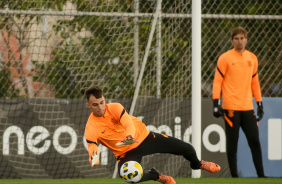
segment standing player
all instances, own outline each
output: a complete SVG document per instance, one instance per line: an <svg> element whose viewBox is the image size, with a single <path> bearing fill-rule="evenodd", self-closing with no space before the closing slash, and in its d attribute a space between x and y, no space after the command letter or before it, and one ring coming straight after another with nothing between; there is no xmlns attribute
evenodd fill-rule
<svg viewBox="0 0 282 184"><path fill-rule="evenodd" d="M190 165L192 169L200 169L212 172L217 172L221 170L220 166L212 162L200 161L197 156L195 150L192 145L170 136L149 131L144 123L137 118L129 115L121 104L115 103L105 104L105 99L102 90L97 86L93 86L86 90L85 94L88 101L87 105L92 111L87 122L85 129L85 137L88 145L89 159L91 166L99 164L99 160L97 163L92 163L92 156L97 154L98 146L98 142L110 149L115 155L118 161L118 171L124 163L128 161L135 161L141 164L142 157L146 155L157 153L169 153L177 155L181 155L186 159L190 161ZM151 168L146 174L145 171L142 178L139 182L151 180L159 181L164 184L175 184L176 182L172 177L161 174L155 168ZM125 145L117 146L117 143Z"/></svg>
<svg viewBox="0 0 282 184"><path fill-rule="evenodd" d="M247 43L247 32L243 27L238 27L231 30L231 42L234 47L233 49L226 52L221 55L218 60L213 85L213 100L214 106L213 113L216 118L224 115L227 141L227 154L229 166L232 177L238 177L237 168L237 149L239 134L239 128L241 127L245 134L252 153L253 160L257 173L258 177L264 177L264 172L262 160L262 153L259 138L258 121L262 119L264 113L263 109L261 93L258 75L258 61L256 56L244 48ZM253 94L258 106L257 110L258 120L255 115L252 100ZM220 106L220 100L221 90L222 92L222 110Z"/></svg>

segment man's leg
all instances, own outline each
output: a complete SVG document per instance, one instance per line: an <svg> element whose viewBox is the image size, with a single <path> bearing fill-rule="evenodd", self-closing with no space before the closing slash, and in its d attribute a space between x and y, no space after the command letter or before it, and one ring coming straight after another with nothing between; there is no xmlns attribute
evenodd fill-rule
<svg viewBox="0 0 282 184"><path fill-rule="evenodd" d="M175 138L166 135L153 132L151 132L148 136L138 147L131 150L126 153L123 158L119 159L119 170L124 162L131 160L135 160L140 163L141 159L138 161L138 158L142 158L143 156L158 153L168 153L176 155L181 155L190 162L191 169L201 169L206 170L212 172L217 172L221 169L219 166L213 163L209 162L201 162L198 158L195 151L194 147L190 144ZM160 174L156 169L152 168L150 172L144 174L140 182L151 180L156 180L156 178L161 179L161 176L165 176L165 178L171 178L171 177ZM166 183L168 182L163 182L159 181L162 183ZM161 180L164 181L166 180Z"/></svg>
<svg viewBox="0 0 282 184"><path fill-rule="evenodd" d="M147 155L157 153L167 153L177 155L182 155L186 160L190 161L190 165L192 169L200 169L205 170L211 172L217 172L221 169L220 166L211 162L202 161L202 163L198 158L196 152L193 146L190 144L176 138L172 137L166 135L153 132L151 132L148 137L150 138L146 138L142 144L136 148L135 149L143 153L143 155Z"/></svg>
<svg viewBox="0 0 282 184"><path fill-rule="evenodd" d="M192 170L193 169L199 169L201 165L201 163L196 154L194 147L190 144L173 137L168 136L166 135L153 132L152 132L148 135L149 139L145 139L143 143L137 148L136 149L142 150L142 151L144 155L148 155L156 153L167 153L177 155L182 155L186 160L190 161Z"/></svg>
<svg viewBox="0 0 282 184"><path fill-rule="evenodd" d="M240 112L238 111L231 111L225 110L225 123L226 139L227 155L230 172L232 177L238 177L237 166L237 151L239 134L240 122Z"/></svg>
<svg viewBox="0 0 282 184"><path fill-rule="evenodd" d="M143 175L141 179L138 183L147 181L151 180L158 181L164 184L176 184L175 180L172 177L161 174L159 171L154 168L152 168L147 172L143 170ZM135 161L141 164L142 157L140 156L143 154L137 154L139 153L135 151L137 150L132 150L127 153L122 158L118 159L118 171L120 176L120 170L123 164L128 161Z"/></svg>
<svg viewBox="0 0 282 184"><path fill-rule="evenodd" d="M125 157L121 159L117 160L119 161L118 164L118 172L120 176L120 171L121 167L125 162L130 161L135 161L139 163L140 165L141 163L142 158L138 156L132 156L134 155L126 157ZM157 173L151 172L147 172L143 171L143 175L140 181L138 182L142 182L151 180L155 180L159 179L159 175Z"/></svg>
<svg viewBox="0 0 282 184"><path fill-rule="evenodd" d="M264 172L262 160L262 152L259 137L258 123L257 122L254 113L253 109L252 111L245 111L243 115L243 120L241 126L246 136L249 146L251 150L253 160L257 173L258 177L265 177L264 174Z"/></svg>

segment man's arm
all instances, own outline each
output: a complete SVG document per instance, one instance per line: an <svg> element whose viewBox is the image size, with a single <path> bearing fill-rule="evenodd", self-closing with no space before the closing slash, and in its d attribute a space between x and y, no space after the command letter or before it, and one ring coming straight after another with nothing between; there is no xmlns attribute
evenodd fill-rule
<svg viewBox="0 0 282 184"><path fill-rule="evenodd" d="M127 112L123 106L121 104L117 103L116 105L115 103L114 110L112 112L114 116L121 124L125 129L127 134L127 135L131 135L134 138L136 130L131 118L131 117Z"/></svg>
<svg viewBox="0 0 282 184"><path fill-rule="evenodd" d="M221 93L222 84L224 77L225 74L227 69L227 65L223 56L220 56L217 63L217 68L216 66L215 72L213 84L213 99L220 99Z"/></svg>
<svg viewBox="0 0 282 184"><path fill-rule="evenodd" d="M99 157L97 162L95 159L93 163L92 164L93 159L93 155L96 158L98 154L98 145L96 133L95 129L91 126L90 127L88 123L85 128L85 138L88 146L89 160L89 161L91 165L92 168L94 164L95 165L98 165L99 163Z"/></svg>
<svg viewBox="0 0 282 184"><path fill-rule="evenodd" d="M88 149L89 157L89 161L91 165L92 168L95 164L95 166L99 164L98 146L97 142L91 142L87 140ZM95 158L94 160L92 159Z"/></svg>
<svg viewBox="0 0 282 184"><path fill-rule="evenodd" d="M120 120L121 123L126 130L127 134L132 136L133 138L135 137L136 129L133 123L131 118L127 112L126 112L124 108L124 113Z"/></svg>
<svg viewBox="0 0 282 184"><path fill-rule="evenodd" d="M127 136L121 141L116 144L116 146L127 145L133 144L133 143L137 142L134 137L135 137L136 129L133 123L131 116L127 113L125 109L121 104L117 103L115 106L114 115L116 119L119 119L120 124L124 127Z"/></svg>
<svg viewBox="0 0 282 184"><path fill-rule="evenodd" d="M258 74L257 72L253 75L252 80L251 86L253 94L255 98L256 102L262 101L261 90L259 82Z"/></svg>
<svg viewBox="0 0 282 184"><path fill-rule="evenodd" d="M262 101L261 90L259 81L258 72L258 61L256 57L254 56L253 60L254 58L255 62L254 60L254 65L252 79L251 86L253 94L255 98L256 102Z"/></svg>
<svg viewBox="0 0 282 184"><path fill-rule="evenodd" d="M263 118L264 112L262 101L261 89L260 86L258 74L258 62L256 58L254 69L254 71L253 73L251 86L253 94L255 98L255 100L257 103L257 114L258 116L257 121L259 121Z"/></svg>
<svg viewBox="0 0 282 184"><path fill-rule="evenodd" d="M214 79L213 86L213 115L217 118L223 116L223 111L221 107L220 100L220 99L222 84L225 72L226 69L225 64L222 58L223 57L220 57L217 63L217 67L216 67Z"/></svg>

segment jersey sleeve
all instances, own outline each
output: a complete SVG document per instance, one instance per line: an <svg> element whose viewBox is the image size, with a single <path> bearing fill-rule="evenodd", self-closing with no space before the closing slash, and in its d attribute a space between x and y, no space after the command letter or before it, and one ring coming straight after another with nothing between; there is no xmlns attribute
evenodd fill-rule
<svg viewBox="0 0 282 184"><path fill-rule="evenodd" d="M227 65L223 56L221 55L218 60L216 70L215 68L215 73L213 85L213 94L212 98L215 99L220 99L221 92L221 88L224 77L225 74L227 69Z"/></svg>
<svg viewBox="0 0 282 184"><path fill-rule="evenodd" d="M132 119L125 109L121 104L117 103L114 108L115 110L113 111L113 115L114 115L116 119L118 119L123 127L125 128L127 135L131 135L134 139L136 131L136 130L134 125Z"/></svg>
<svg viewBox="0 0 282 184"><path fill-rule="evenodd" d="M98 151L98 149L97 136L96 131L93 126L92 126L87 123L86 127L85 128L85 138L88 146L89 160L90 162L91 160L91 156L92 158L93 153Z"/></svg>
<svg viewBox="0 0 282 184"><path fill-rule="evenodd" d="M256 103L257 102L262 101L261 90L259 81L258 72L258 61L256 56L253 57L255 57L254 61L255 59L254 65L252 79L251 86L253 94L255 98Z"/></svg>

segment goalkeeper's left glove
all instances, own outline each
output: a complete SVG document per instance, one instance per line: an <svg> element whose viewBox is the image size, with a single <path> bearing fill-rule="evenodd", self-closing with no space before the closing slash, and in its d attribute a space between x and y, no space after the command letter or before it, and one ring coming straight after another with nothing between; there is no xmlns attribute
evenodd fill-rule
<svg viewBox="0 0 282 184"><path fill-rule="evenodd" d="M214 117L218 118L222 116L224 116L224 114L223 110L220 105L220 100L218 99L214 99L213 102L213 113Z"/></svg>
<svg viewBox="0 0 282 184"><path fill-rule="evenodd" d="M262 101L258 101L260 102L257 102L257 107L258 105L257 110L257 117L258 115L257 121L259 121L263 118L264 112Z"/></svg>
<svg viewBox="0 0 282 184"><path fill-rule="evenodd" d="M129 135L127 136L126 137L124 140L117 143L116 142L116 146L127 145L129 145L135 143L136 142L137 143L139 142L130 135Z"/></svg>

